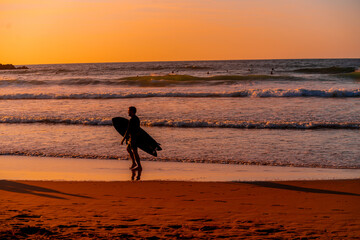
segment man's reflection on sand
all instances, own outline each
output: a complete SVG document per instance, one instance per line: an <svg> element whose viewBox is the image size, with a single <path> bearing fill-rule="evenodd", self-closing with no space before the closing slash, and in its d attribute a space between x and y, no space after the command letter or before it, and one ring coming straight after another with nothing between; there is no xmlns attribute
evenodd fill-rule
<svg viewBox="0 0 360 240"><path fill-rule="evenodd" d="M134 180L139 181L141 178L142 169L140 168L132 170L131 169L132 173L131 180L134 181Z"/></svg>

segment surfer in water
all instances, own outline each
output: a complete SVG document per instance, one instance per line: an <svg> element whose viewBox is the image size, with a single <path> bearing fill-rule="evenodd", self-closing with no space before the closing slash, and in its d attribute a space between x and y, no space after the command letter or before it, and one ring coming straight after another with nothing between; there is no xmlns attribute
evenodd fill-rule
<svg viewBox="0 0 360 240"><path fill-rule="evenodd" d="M129 122L129 124L123 139L122 138L121 144L122 146L124 142L126 139L127 145L127 150L129 154L132 161L132 166L129 168L133 171L133 178L134 176L134 171L138 171L137 181L138 180L140 180L140 177L142 169L138 152L137 139L139 135L140 125L140 121L138 117L136 115L136 108L132 106L133 107L129 107L128 113L131 118Z"/></svg>

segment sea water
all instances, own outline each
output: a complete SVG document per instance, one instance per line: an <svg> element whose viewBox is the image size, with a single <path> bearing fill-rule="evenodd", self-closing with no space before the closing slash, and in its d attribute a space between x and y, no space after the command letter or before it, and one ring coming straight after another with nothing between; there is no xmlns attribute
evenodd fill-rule
<svg viewBox="0 0 360 240"><path fill-rule="evenodd" d="M179 62L108 63L29 65L28 69L0 70L0 155L45 156L79 158L110 159L128 160L128 155L124 146L120 145L121 137L112 126L111 119L115 117L127 117L128 106L135 106L143 128L159 142L163 149L156 158L140 151L141 159L151 161L167 161L305 167L334 168L360 168L360 75L357 71L360 66L360 59L321 59L303 60L288 60L191 61Z"/></svg>

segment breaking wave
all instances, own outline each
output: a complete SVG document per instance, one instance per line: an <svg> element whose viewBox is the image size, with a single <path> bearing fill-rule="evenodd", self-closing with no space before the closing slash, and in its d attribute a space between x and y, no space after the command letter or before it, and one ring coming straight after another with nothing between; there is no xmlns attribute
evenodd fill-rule
<svg viewBox="0 0 360 240"><path fill-rule="evenodd" d="M164 120L158 120L156 121L144 121L143 125L147 126L170 127L198 128L228 128L251 129L360 129L360 123L343 123L321 122L274 122L266 121L268 122L245 121L219 121L214 122L208 121L204 121L184 120L180 121Z"/></svg>
<svg viewBox="0 0 360 240"><path fill-rule="evenodd" d="M356 98L360 97L360 89L351 90L337 89L322 90L300 89L250 89L248 90L242 90L231 92L153 92L131 93L87 93L65 94L48 94L44 93L34 94L21 93L15 94L0 94L0 100L4 100L9 99L9 100L20 99L110 99L133 98L148 98L161 97L204 98L221 97L223 98L230 97L234 98L239 97L257 97L261 98L280 97L285 97L289 98L296 97L308 97L331 98Z"/></svg>
<svg viewBox="0 0 360 240"><path fill-rule="evenodd" d="M322 68L307 68L297 69L293 71L295 72L312 74L332 74L349 73L353 72L357 69L353 67L338 67L332 66L334 67Z"/></svg>
<svg viewBox="0 0 360 240"><path fill-rule="evenodd" d="M192 120L167 120L161 119L159 120L144 120L141 122L142 126L155 127L193 128L226 128L249 129L360 129L360 122L292 122L270 121L259 122L255 121L214 121ZM25 124L37 123L48 124L60 124L79 125L102 126L112 126L111 118L65 118L37 117L19 117L5 116L0 118L0 123Z"/></svg>
<svg viewBox="0 0 360 240"><path fill-rule="evenodd" d="M119 79L124 84L129 85L133 85L145 87L150 86L162 87L174 85L193 85L202 84L209 85L230 84L234 84L240 81L253 81L260 80L258 81L271 80L290 80L296 78L292 76L285 76L263 75L219 75L206 77L202 77L187 75L175 75L151 76L145 76L127 77Z"/></svg>
<svg viewBox="0 0 360 240"><path fill-rule="evenodd" d="M354 72L342 74L342 76L349 78L355 79L356 80L360 80L360 71L355 71L357 72Z"/></svg>
<svg viewBox="0 0 360 240"><path fill-rule="evenodd" d="M72 78L52 80L37 80L5 79L0 81L0 86L19 85L95 85L122 85L146 87L160 87L188 85L212 85L231 84L235 84L241 81L254 81L277 80L294 80L301 79L293 76L258 75L219 75L204 77L185 75L170 74L168 75L156 75L134 76L111 79L92 78L88 77L84 78Z"/></svg>
<svg viewBox="0 0 360 240"><path fill-rule="evenodd" d="M68 118L46 117L20 117L6 116L2 116L4 117L0 117L0 123L23 124L37 123L48 124L60 124L81 125L94 125L92 126L101 125L112 125L112 122L110 118L109 119L93 118Z"/></svg>

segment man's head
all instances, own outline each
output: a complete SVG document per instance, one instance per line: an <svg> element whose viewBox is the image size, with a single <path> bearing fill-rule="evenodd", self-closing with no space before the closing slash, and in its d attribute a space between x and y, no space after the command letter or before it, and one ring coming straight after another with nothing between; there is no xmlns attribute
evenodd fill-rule
<svg viewBox="0 0 360 240"><path fill-rule="evenodd" d="M134 116L136 113L136 108L133 106L129 107L129 108L128 112L129 116Z"/></svg>

